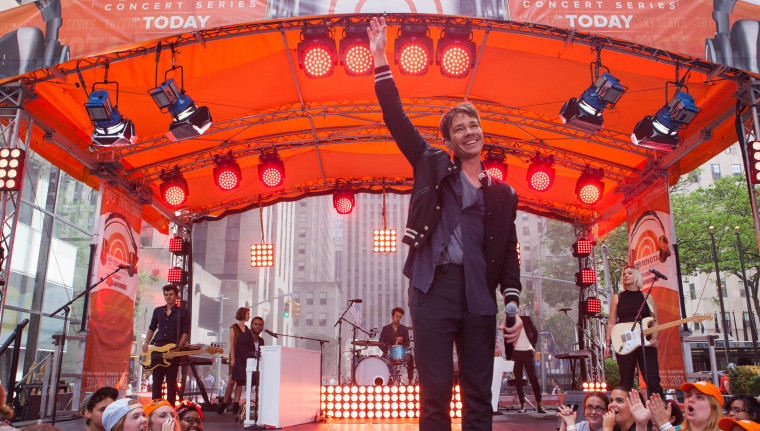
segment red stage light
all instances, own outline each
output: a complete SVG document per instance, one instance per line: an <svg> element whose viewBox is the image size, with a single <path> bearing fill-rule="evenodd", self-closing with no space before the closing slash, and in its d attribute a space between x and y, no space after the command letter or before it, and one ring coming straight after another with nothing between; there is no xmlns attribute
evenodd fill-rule
<svg viewBox="0 0 760 431"><path fill-rule="evenodd" d="M394 46L394 58L395 62L399 67L400 72L405 75L420 76L425 74L432 63L433 57L433 42L428 35L428 30L427 26L421 25L406 25L401 28L399 37L396 40Z"/></svg>
<svg viewBox="0 0 760 431"><path fill-rule="evenodd" d="M492 152L489 151L486 155L483 162L485 168L489 176L490 176L501 181L505 181L507 177L508 167L504 161L506 157L504 154Z"/></svg>
<svg viewBox="0 0 760 431"><path fill-rule="evenodd" d="M251 244L251 267L269 267L273 266L273 244ZM340 391L340 387L336 388L338 394Z"/></svg>
<svg viewBox="0 0 760 431"><path fill-rule="evenodd" d="M601 169L587 167L577 181L575 190L578 200L583 204L592 205L598 202L602 198L604 187L604 183L602 182L603 172Z"/></svg>
<svg viewBox="0 0 760 431"><path fill-rule="evenodd" d="M750 169L750 173L749 177L752 184L756 184L760 183L760 141L756 140L752 140L747 145L747 152L749 161Z"/></svg>
<svg viewBox="0 0 760 431"><path fill-rule="evenodd" d="M601 300L597 298L588 298L580 302L580 308L582 313L589 316L593 316L601 313L602 309Z"/></svg>
<svg viewBox="0 0 760 431"><path fill-rule="evenodd" d="M260 182L267 187L276 187L282 185L285 175L284 163L282 161L278 153L275 150L274 152L262 153L259 158L258 173Z"/></svg>
<svg viewBox="0 0 760 431"><path fill-rule="evenodd" d="M374 59L370 50L369 45L368 37L364 26L347 26L339 45L340 61L344 68L347 75L352 76L366 76L371 75L374 69Z"/></svg>
<svg viewBox="0 0 760 431"><path fill-rule="evenodd" d="M189 243L185 241L182 237L175 236L170 239L169 244L169 248L170 252L176 255L186 255L189 250Z"/></svg>
<svg viewBox="0 0 760 431"><path fill-rule="evenodd" d="M19 188L23 179L23 168L25 160L25 151L17 148L4 148L0 150L0 191L17 191Z"/></svg>
<svg viewBox="0 0 760 431"><path fill-rule="evenodd" d="M573 251L572 252L573 257L587 258L591 253L593 248L594 242L583 238L576 241L572 246Z"/></svg>
<svg viewBox="0 0 760 431"><path fill-rule="evenodd" d="M330 76L334 72L334 67L337 63L335 44L334 40L330 36L329 31L325 28L305 28L301 34L302 40L298 43L297 52L299 62L299 66L309 78L322 78Z"/></svg>
<svg viewBox="0 0 760 431"><path fill-rule="evenodd" d="M181 285L187 283L187 277L185 271L180 267L173 267L168 270L168 282L173 284L177 284Z"/></svg>
<svg viewBox="0 0 760 431"><path fill-rule="evenodd" d="M163 181L160 185L160 190L164 203L171 208L178 208L186 203L189 192L187 183L178 167L173 170L168 172L163 172L160 177Z"/></svg>
<svg viewBox="0 0 760 431"><path fill-rule="evenodd" d="M351 213L355 205L354 194L349 190L343 190L341 191L336 191L333 196L333 201L334 207L339 214L344 215Z"/></svg>
<svg viewBox="0 0 760 431"><path fill-rule="evenodd" d="M215 166L213 170L214 180L216 184L221 190L226 191L232 190L237 188L241 185L242 176L240 167L232 154L224 156L216 156L214 159Z"/></svg>
<svg viewBox="0 0 760 431"><path fill-rule="evenodd" d="M596 282L596 278L595 269L585 268L580 271L581 272L576 273L576 285L583 287L588 287L592 285Z"/></svg>
<svg viewBox="0 0 760 431"><path fill-rule="evenodd" d="M521 255L520 248L520 244L519 241L516 245L516 249L518 261L518 264L521 264Z"/></svg>
<svg viewBox="0 0 760 431"><path fill-rule="evenodd" d="M543 156L538 154L531 159L526 178L529 187L536 191L542 192L548 190L553 184L555 175L555 171L552 166L554 162L553 156Z"/></svg>
<svg viewBox="0 0 760 431"><path fill-rule="evenodd" d="M375 229L373 232L373 251L377 253L385 253L396 252L397 249L396 244L396 229Z"/></svg>
<svg viewBox="0 0 760 431"><path fill-rule="evenodd" d="M436 62L440 65L440 71L443 76L453 78L465 78L474 64L475 54L475 44L471 41L472 33L469 29L446 28L442 34L442 36L438 43L437 58Z"/></svg>

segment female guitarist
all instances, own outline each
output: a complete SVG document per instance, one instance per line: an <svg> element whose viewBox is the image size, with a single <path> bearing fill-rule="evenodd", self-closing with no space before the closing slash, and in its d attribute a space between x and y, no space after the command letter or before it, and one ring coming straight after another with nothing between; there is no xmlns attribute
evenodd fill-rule
<svg viewBox="0 0 760 431"><path fill-rule="evenodd" d="M632 266L628 266L623 269L622 278L623 291L614 295L611 302L609 317L606 333L606 340L605 357L611 357L612 329L617 323L633 323L642 304L645 296L641 290L643 286L643 279L639 270ZM616 358L619 367L620 379L620 385L630 390L633 386L636 363L645 377L648 394L657 393L663 396L663 390L660 384L659 367L657 353L657 341L658 333L651 334L651 345L643 348L639 348L626 355L618 354ZM642 318L651 317L656 320L657 310L654 299L650 296L642 311ZM644 365L644 354L646 360Z"/></svg>

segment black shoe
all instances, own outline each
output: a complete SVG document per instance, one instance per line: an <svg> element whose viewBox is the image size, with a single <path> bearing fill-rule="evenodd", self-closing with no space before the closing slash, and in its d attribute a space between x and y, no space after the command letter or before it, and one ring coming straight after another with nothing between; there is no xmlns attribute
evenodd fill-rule
<svg viewBox="0 0 760 431"><path fill-rule="evenodd" d="M541 402L538 402L537 405L537 413L543 414L546 413L546 412L543 407Z"/></svg>
<svg viewBox="0 0 760 431"><path fill-rule="evenodd" d="M219 402L221 403L218 403L216 410L219 415L223 414L227 407L228 403L224 402Z"/></svg>
<svg viewBox="0 0 760 431"><path fill-rule="evenodd" d="M238 412L240 408L240 404L237 402L235 402L232 406L232 413L236 415Z"/></svg>

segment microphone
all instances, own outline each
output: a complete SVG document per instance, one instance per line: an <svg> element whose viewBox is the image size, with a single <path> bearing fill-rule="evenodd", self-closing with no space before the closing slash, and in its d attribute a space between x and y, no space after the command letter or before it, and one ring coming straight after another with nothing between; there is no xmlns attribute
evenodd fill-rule
<svg viewBox="0 0 760 431"><path fill-rule="evenodd" d="M362 303L364 301L361 299L351 299L350 302L358 303Z"/></svg>
<svg viewBox="0 0 760 431"><path fill-rule="evenodd" d="M131 265L120 264L118 268L121 270L122 269L130 269L131 267Z"/></svg>
<svg viewBox="0 0 760 431"><path fill-rule="evenodd" d="M665 275L653 268L651 268L650 267L649 272L653 274L657 277L662 278L660 279L666 280L668 279Z"/></svg>
<svg viewBox="0 0 760 431"><path fill-rule="evenodd" d="M269 329L265 329L265 332L271 336L275 338L278 338L278 335L270 330Z"/></svg>
<svg viewBox="0 0 760 431"><path fill-rule="evenodd" d="M516 305L512 303L506 305L504 310L506 315L506 327L508 328L514 326L516 321L515 317L517 313L518 309ZM510 361L513 360L514 345L512 343L508 343L504 338L504 348L506 359ZM506 329L503 333L506 334Z"/></svg>

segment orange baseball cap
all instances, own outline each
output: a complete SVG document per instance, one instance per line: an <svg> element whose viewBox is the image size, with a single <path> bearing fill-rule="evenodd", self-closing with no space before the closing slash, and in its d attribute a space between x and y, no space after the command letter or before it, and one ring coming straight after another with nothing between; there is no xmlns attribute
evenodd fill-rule
<svg viewBox="0 0 760 431"><path fill-rule="evenodd" d="M154 400L153 400L149 403L143 406L144 411L146 416L148 416L154 411L158 408L164 406L172 406L169 402L164 399L156 399Z"/></svg>
<svg viewBox="0 0 760 431"><path fill-rule="evenodd" d="M756 422L748 420L740 420L738 421L732 418L728 417L724 417L719 420L718 425L721 430L726 431L731 431L735 425L740 427L747 431L760 431L760 424Z"/></svg>
<svg viewBox="0 0 760 431"><path fill-rule="evenodd" d="M695 383L690 383L688 382L681 385L680 389L682 392L686 392L692 388L695 388L699 391L707 395L713 396L718 402L721 407L723 407L724 403L722 394L717 386L705 381L700 381Z"/></svg>

